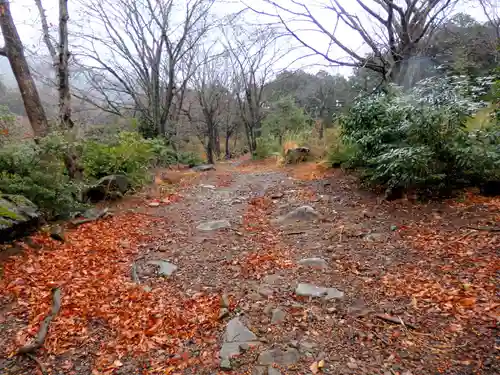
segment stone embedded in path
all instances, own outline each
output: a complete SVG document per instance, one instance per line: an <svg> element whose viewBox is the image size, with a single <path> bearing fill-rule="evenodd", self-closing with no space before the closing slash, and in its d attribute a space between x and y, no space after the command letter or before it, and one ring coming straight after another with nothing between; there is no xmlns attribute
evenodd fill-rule
<svg viewBox="0 0 500 375"><path fill-rule="evenodd" d="M203 188L210 189L212 190L217 188L213 185L205 184L201 184L200 187Z"/></svg>
<svg viewBox="0 0 500 375"><path fill-rule="evenodd" d="M270 366L274 364L289 366L293 365L297 363L300 357L298 350L293 348L290 348L286 350L277 349L267 350L261 353L260 354L257 361L259 365L266 366Z"/></svg>
<svg viewBox="0 0 500 375"><path fill-rule="evenodd" d="M306 266L318 269L322 269L327 268L327 263L324 259L317 257L313 257L315 258L307 258L301 259L298 263L300 264L298 265Z"/></svg>
<svg viewBox="0 0 500 375"><path fill-rule="evenodd" d="M279 370L275 368L270 366L268 369L268 375L282 375L281 371L279 371Z"/></svg>
<svg viewBox="0 0 500 375"><path fill-rule="evenodd" d="M320 287L312 284L304 283L299 283L296 288L295 293L300 296L316 297L320 297L326 299L326 300L343 298L344 294L343 292L335 288L330 288Z"/></svg>
<svg viewBox="0 0 500 375"><path fill-rule="evenodd" d="M257 366L253 368L251 375L268 375L268 369L264 366Z"/></svg>
<svg viewBox="0 0 500 375"><path fill-rule="evenodd" d="M306 205L297 208L285 215L278 218L277 221L281 223L289 221L311 221L320 218L320 214L313 208L310 206Z"/></svg>
<svg viewBox="0 0 500 375"><path fill-rule="evenodd" d="M204 164L206 165L201 165L193 167L192 169L193 171L202 172L211 170L215 170L215 166L212 164Z"/></svg>
<svg viewBox="0 0 500 375"><path fill-rule="evenodd" d="M273 291L269 286L265 285L262 285L258 288L258 292L261 296L265 297L269 297L273 295Z"/></svg>
<svg viewBox="0 0 500 375"><path fill-rule="evenodd" d="M272 311L271 323L274 324L279 324L283 322L285 320L286 316L286 312L278 308Z"/></svg>
<svg viewBox="0 0 500 375"><path fill-rule="evenodd" d="M215 221L210 221L199 224L196 228L199 230L204 231L212 231L225 228L230 228L231 226L230 222L227 220L213 220Z"/></svg>
<svg viewBox="0 0 500 375"><path fill-rule="evenodd" d="M259 344L256 335L251 331L237 318L233 318L227 324L222 346L220 352L221 365L232 357L240 354L241 350L240 346L255 346Z"/></svg>
<svg viewBox="0 0 500 375"><path fill-rule="evenodd" d="M159 266L159 272L158 270L159 275L164 276L171 276L178 268L177 266L169 262L162 260L157 260L153 261L148 261L147 264L155 265Z"/></svg>

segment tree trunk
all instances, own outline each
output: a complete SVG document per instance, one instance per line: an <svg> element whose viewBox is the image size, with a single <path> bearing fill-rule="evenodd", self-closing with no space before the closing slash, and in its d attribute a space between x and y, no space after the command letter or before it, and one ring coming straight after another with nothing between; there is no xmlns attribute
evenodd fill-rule
<svg viewBox="0 0 500 375"><path fill-rule="evenodd" d="M216 155L219 160L220 158L221 153L220 140L219 131L217 126L215 126L214 129L214 150Z"/></svg>
<svg viewBox="0 0 500 375"><path fill-rule="evenodd" d="M230 145L229 147L231 133L230 132L226 132L225 139L225 159L228 160L231 158L230 147Z"/></svg>
<svg viewBox="0 0 500 375"><path fill-rule="evenodd" d="M207 136L208 136L206 148L207 158L207 162L210 164L214 164L214 160L215 140L215 128L213 123L210 118L207 117Z"/></svg>
<svg viewBox="0 0 500 375"><path fill-rule="evenodd" d="M0 55L8 58L10 64L17 82L30 123L36 137L40 137L47 134L48 126L47 118L43 107L34 81L24 54L23 45L18 33L11 14L9 0L0 0L0 25L4 40L5 47L0 50Z"/></svg>
<svg viewBox="0 0 500 375"><path fill-rule="evenodd" d="M210 136L208 138L206 146L207 162L209 164L214 164L214 160L213 143Z"/></svg>
<svg viewBox="0 0 500 375"><path fill-rule="evenodd" d="M73 128L74 124L71 118L71 100L69 80L68 61L69 60L68 33L67 22L69 17L68 12L68 0L59 0L59 59L58 63L59 103L59 119L62 128Z"/></svg>

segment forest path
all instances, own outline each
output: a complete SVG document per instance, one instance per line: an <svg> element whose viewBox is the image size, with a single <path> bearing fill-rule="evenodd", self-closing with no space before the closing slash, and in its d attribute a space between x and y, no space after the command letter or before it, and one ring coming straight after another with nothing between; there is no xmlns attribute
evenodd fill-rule
<svg viewBox="0 0 500 375"><path fill-rule="evenodd" d="M281 169L272 164L248 162L222 163L215 170L188 176L179 191L153 200L136 195L115 207L115 216L67 230L65 243L56 242L41 234L33 236L24 254L4 261L4 274L0 282L1 374L33 374L41 368L25 357L7 357L36 333L51 304L50 288L60 286L63 304L37 357L50 374L259 374L436 374L498 373L495 342L498 307L495 285L500 239L496 232L472 229L500 223L500 200L467 195L463 200L422 205L409 202L378 202L376 195L358 190L355 179L337 171L322 172L312 163Z"/></svg>

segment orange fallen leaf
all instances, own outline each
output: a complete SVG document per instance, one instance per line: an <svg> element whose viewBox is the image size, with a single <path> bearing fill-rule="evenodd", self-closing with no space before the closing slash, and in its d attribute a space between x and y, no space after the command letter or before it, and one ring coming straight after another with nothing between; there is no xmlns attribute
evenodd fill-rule
<svg viewBox="0 0 500 375"><path fill-rule="evenodd" d="M476 302L476 298L470 297L468 298L464 298L459 301L459 304L464 307L470 307L474 306Z"/></svg>
<svg viewBox="0 0 500 375"><path fill-rule="evenodd" d="M310 369L313 374L317 374L319 371L319 369L318 362L313 362L310 367Z"/></svg>

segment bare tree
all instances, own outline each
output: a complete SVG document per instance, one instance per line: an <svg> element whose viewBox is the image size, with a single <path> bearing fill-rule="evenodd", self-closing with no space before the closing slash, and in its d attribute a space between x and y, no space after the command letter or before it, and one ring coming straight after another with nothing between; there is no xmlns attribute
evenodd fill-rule
<svg viewBox="0 0 500 375"><path fill-rule="evenodd" d="M306 1L292 0L262 0L272 11L263 11L254 6L250 8L257 13L271 16L285 29L286 33L312 52L326 59L329 63L344 66L368 68L382 75L385 79L401 84L405 79L405 69L411 58L417 56L420 46L426 38L448 15L458 0L407 0L403 1L391 0L332 0L313 5ZM360 53L346 38L346 29L355 31L370 51L366 54ZM323 50L319 48L310 37L306 39L301 33L305 31L319 33L329 41ZM334 57L333 47L345 54L347 58ZM358 10L354 12L349 10L353 4L358 6ZM331 17L324 16L331 13ZM350 6L346 8L348 1Z"/></svg>
<svg viewBox="0 0 500 375"><path fill-rule="evenodd" d="M252 154L256 152L258 134L264 115L262 108L264 104L264 92L265 84L274 73L275 63L285 54L277 47L276 38L272 30L259 29L255 30L249 30L232 24L231 34L225 33L225 42L234 71L233 76L233 94L237 104L239 116L244 127L249 149Z"/></svg>
<svg viewBox="0 0 500 375"><path fill-rule="evenodd" d="M495 0L478 0L479 3L484 14L488 21L492 26L495 30L496 35L497 39L497 43L500 43L500 4Z"/></svg>
<svg viewBox="0 0 500 375"><path fill-rule="evenodd" d="M93 96L87 92L80 96L106 110L119 115L132 109L141 116L144 123L155 133L169 137L173 132L169 123L179 115L179 105L175 106L176 100L182 99L178 91L186 87L186 77L179 79L181 65L186 64L186 57L191 49L199 43L209 30L209 12L215 0L191 0L187 1L173 0L118 0L112 4L103 0L89 0L83 3L85 16L94 23L101 32L82 33L81 37L87 42L78 56L93 62L89 83L93 89L90 93L98 95Z"/></svg>
<svg viewBox="0 0 500 375"><path fill-rule="evenodd" d="M56 71L58 95L59 95L59 122L62 128L72 128L74 125L72 118L71 98L69 76L69 56L70 58L68 35L68 29L67 25L69 17L68 6L68 0L59 0L59 28L58 26L59 41L56 48L52 40L44 8L41 0L34 0L39 12L41 21L43 39L51 57Z"/></svg>
<svg viewBox="0 0 500 375"><path fill-rule="evenodd" d="M36 86L30 71L24 52L24 48L16 28L10 9L10 5L8 0L0 0L0 27L3 35L4 43L4 47L0 49L0 56L7 57L11 66L19 88L22 97L26 112L35 135L38 137L46 135L48 128L47 118Z"/></svg>
<svg viewBox="0 0 500 375"><path fill-rule="evenodd" d="M500 5L497 0L478 0L482 10L488 21L495 31L495 44L493 47L497 49L496 57L496 61L498 64L500 57Z"/></svg>
<svg viewBox="0 0 500 375"><path fill-rule="evenodd" d="M208 161L210 163L214 163L214 153L220 153L220 147L217 147L219 142L218 136L219 128L226 102L229 98L229 94L227 86L231 73L227 64L227 52L215 54L212 52L216 47L212 45L210 46L201 46L197 52L197 68L194 72L191 80L201 115L198 128L203 139Z"/></svg>

